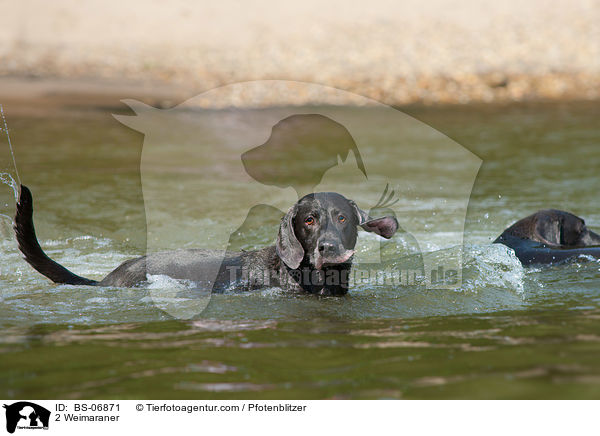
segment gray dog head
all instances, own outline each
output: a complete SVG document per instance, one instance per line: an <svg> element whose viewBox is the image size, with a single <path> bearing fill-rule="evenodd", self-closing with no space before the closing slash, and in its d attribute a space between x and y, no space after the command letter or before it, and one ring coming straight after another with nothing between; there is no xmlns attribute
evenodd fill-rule
<svg viewBox="0 0 600 436"><path fill-rule="evenodd" d="M357 229L358 225L368 232L373 232L388 239L392 237L398 228L398 223L395 217L387 216L380 218L372 219L352 201L337 193L327 192L306 195L293 206L282 219L277 240L276 249L279 256L290 269L297 269L303 263L316 269L351 262L357 237Z"/></svg>
<svg viewBox="0 0 600 436"><path fill-rule="evenodd" d="M587 228L583 219L575 215L568 212L552 209L541 210L521 220L514 224L505 231L502 236L512 236L536 241L544 244L550 247L573 248L600 245L600 236Z"/></svg>

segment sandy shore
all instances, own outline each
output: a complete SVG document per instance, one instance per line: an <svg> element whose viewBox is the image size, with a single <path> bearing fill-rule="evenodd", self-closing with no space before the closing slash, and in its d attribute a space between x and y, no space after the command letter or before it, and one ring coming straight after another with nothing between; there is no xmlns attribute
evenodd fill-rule
<svg viewBox="0 0 600 436"><path fill-rule="evenodd" d="M261 0L241 4L233 0L224 0L216 4L200 4L177 0L173 2L74 0L3 2L0 22L0 99L27 91L28 78L40 78L68 92L71 85L75 91L101 92L137 89L139 93L160 94L160 98L179 100L227 83L259 79L281 79L314 82L351 91L390 104L493 102L550 99L598 99L600 93L600 0L570 1L563 0L493 1L370 1L367 7L345 1L286 3ZM289 103L303 104L321 96L289 96ZM241 95L240 104L250 99Z"/></svg>

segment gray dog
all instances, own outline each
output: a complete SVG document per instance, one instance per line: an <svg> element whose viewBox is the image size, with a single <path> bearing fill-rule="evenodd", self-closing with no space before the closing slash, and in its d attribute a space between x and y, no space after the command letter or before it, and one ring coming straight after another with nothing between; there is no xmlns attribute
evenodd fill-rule
<svg viewBox="0 0 600 436"><path fill-rule="evenodd" d="M33 200L30 190L22 185L15 220L15 231L19 247L27 262L36 270L56 283L80 285L131 287L145 282L148 275L166 275L172 278L188 280L198 283L206 283L208 272L216 263L220 263L219 272L215 283L211 283L212 290L218 292L227 289L256 289L267 286L276 286L288 291L299 291L322 295L343 295L347 293L349 275L357 237L357 226L388 239L398 230L398 223L393 215L372 219L352 201L339 194L330 192L306 195L293 206L282 219L276 245L253 251L241 252L227 252L224 258L214 251L195 249L156 253L126 261L100 281L83 278L71 272L48 257L38 243L33 222Z"/></svg>
<svg viewBox="0 0 600 436"><path fill-rule="evenodd" d="M559 262L582 255L588 255L600 259L600 236L587 228L583 219L568 212L551 209L539 211L527 217L520 220L505 230L494 242L503 244L513 249L523 265L542 264L549 264Z"/></svg>

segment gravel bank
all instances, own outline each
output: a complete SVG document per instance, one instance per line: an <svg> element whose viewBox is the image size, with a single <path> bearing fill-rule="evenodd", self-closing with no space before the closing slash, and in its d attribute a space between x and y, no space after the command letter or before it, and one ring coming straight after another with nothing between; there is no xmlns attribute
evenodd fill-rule
<svg viewBox="0 0 600 436"><path fill-rule="evenodd" d="M261 79L279 79L309 81L344 89L391 104L492 102L549 99L596 99L600 96L600 2L596 0L571 1L514 0L486 2L472 0L454 1L370 1L367 9L356 3L335 0L323 4L316 0L285 4L261 0L241 4L233 0L223 0L216 4L194 4L181 0L171 2L75 0L38 1L27 0L19 2L3 2L0 17L0 75L68 79L97 79L114 82L146 81L185 90L190 95L228 83ZM309 103L315 96L290 96L290 103Z"/></svg>

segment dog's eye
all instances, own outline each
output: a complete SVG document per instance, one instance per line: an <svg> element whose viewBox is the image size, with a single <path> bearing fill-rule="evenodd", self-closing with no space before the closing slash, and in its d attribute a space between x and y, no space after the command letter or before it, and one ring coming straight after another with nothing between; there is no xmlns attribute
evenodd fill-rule
<svg viewBox="0 0 600 436"><path fill-rule="evenodd" d="M338 218L338 220L340 223L344 223L346 221L346 217L342 215L341 214Z"/></svg>
<svg viewBox="0 0 600 436"><path fill-rule="evenodd" d="M304 221L308 226L313 225L315 221L314 217L310 216L308 216Z"/></svg>

